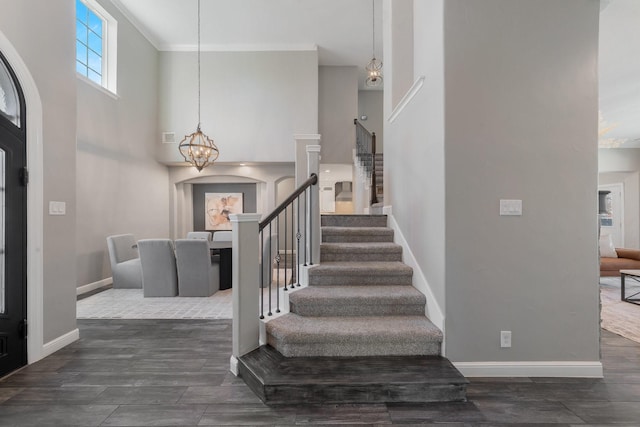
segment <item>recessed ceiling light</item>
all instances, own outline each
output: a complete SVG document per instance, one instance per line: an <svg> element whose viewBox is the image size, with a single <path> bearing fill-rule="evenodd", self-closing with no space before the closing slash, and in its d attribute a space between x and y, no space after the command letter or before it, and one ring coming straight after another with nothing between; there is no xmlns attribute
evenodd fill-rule
<svg viewBox="0 0 640 427"><path fill-rule="evenodd" d="M328 169L323 172L327 173L330 173L331 171Z"/></svg>
<svg viewBox="0 0 640 427"><path fill-rule="evenodd" d="M242 166L246 166L246 163L241 163L238 165Z"/></svg>

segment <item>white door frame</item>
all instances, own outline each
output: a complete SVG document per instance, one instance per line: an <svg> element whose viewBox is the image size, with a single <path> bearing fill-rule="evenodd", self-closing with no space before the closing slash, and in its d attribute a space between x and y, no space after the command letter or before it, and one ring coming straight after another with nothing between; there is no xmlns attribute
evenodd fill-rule
<svg viewBox="0 0 640 427"><path fill-rule="evenodd" d="M27 342L28 364L33 363L46 356L44 349L43 334L43 218L43 108L37 86L26 65L11 43L0 30L0 48L17 77L23 92L26 106L27 164L29 172L29 182L27 190L27 310L28 332Z"/></svg>
<svg viewBox="0 0 640 427"><path fill-rule="evenodd" d="M598 186L598 189L607 191L616 192L620 195L620 206L618 206L619 215L620 221L620 239L619 244L615 246L618 247L625 248L625 230L624 211L625 207L624 198L624 187L623 183L614 183L610 184L602 184Z"/></svg>

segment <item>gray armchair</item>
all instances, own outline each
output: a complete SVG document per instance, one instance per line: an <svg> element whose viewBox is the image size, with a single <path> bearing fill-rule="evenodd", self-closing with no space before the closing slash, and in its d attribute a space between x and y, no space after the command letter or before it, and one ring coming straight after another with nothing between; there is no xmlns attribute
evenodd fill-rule
<svg viewBox="0 0 640 427"><path fill-rule="evenodd" d="M220 274L218 262L211 261L209 245L207 241L200 239L178 239L175 242L179 291L179 296L184 297L207 297L212 295L219 290L220 282L219 278Z"/></svg>
<svg viewBox="0 0 640 427"><path fill-rule="evenodd" d="M143 297L149 297L176 296L178 293L178 285L175 254L172 241L169 239L143 239L138 242L142 269Z"/></svg>
<svg viewBox="0 0 640 427"><path fill-rule="evenodd" d="M136 244L136 240L132 234L120 234L106 237L112 273L113 284L113 288L142 288L142 275L141 264Z"/></svg>
<svg viewBox="0 0 640 427"><path fill-rule="evenodd" d="M232 231L215 231L213 234L213 241L232 241Z"/></svg>

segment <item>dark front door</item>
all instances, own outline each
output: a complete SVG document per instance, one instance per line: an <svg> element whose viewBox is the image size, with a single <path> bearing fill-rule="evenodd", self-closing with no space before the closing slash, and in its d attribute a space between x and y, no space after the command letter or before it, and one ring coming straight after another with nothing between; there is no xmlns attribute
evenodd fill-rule
<svg viewBox="0 0 640 427"><path fill-rule="evenodd" d="M0 377L27 364L26 317L26 157L25 109L23 96L15 75L3 56L0 52Z"/></svg>

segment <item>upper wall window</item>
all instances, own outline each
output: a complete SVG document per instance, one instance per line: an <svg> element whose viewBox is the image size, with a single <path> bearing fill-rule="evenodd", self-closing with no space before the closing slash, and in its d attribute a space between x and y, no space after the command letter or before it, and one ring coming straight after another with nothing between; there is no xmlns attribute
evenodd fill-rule
<svg viewBox="0 0 640 427"><path fill-rule="evenodd" d="M117 21L110 15L94 0L76 0L76 69L77 73L116 94L117 26Z"/></svg>

